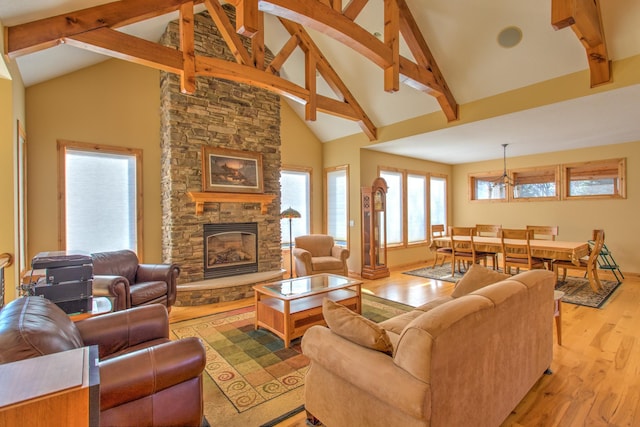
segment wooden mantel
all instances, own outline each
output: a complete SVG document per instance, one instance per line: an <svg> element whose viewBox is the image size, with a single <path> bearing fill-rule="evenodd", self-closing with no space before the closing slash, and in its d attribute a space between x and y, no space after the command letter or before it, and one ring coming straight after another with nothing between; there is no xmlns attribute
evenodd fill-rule
<svg viewBox="0 0 640 427"><path fill-rule="evenodd" d="M188 192L189 197L195 202L196 210L196 215L202 215L204 210L204 203L259 203L261 206L261 214L266 214L267 210L267 205L271 204L276 195L274 194L237 193L211 192Z"/></svg>

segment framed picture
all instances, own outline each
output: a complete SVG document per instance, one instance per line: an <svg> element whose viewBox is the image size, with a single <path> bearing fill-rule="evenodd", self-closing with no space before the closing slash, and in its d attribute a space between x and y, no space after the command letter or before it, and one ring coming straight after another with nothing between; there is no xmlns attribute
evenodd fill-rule
<svg viewBox="0 0 640 427"><path fill-rule="evenodd" d="M247 193L263 193L263 185L262 158L261 153L235 150L205 146L202 149L202 158L203 166L202 170L203 184L203 191L220 192Z"/></svg>

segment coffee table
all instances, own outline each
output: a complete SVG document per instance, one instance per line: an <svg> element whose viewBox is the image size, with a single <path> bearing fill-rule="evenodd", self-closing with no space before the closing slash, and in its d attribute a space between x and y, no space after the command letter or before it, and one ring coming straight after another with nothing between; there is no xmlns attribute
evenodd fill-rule
<svg viewBox="0 0 640 427"><path fill-rule="evenodd" d="M322 304L323 298L327 298L346 306L356 312L361 314L361 281L350 279L346 277L332 274L323 273L316 275L289 279L271 283L262 284L254 286L256 315L255 320L255 328L263 327L283 339L285 347L289 348L291 340L302 336L307 329L315 325L326 325L322 313Z"/></svg>

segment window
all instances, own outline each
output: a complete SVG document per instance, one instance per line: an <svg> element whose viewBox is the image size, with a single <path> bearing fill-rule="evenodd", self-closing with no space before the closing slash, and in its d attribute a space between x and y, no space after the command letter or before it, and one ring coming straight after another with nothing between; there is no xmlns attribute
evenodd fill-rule
<svg viewBox="0 0 640 427"><path fill-rule="evenodd" d="M293 219L290 224L288 219L281 219L281 241L284 246L289 247L290 239L289 227L291 223L291 240L294 241L297 236L310 234L311 222L311 208L310 204L311 184L311 169L284 167L281 173L280 181L281 187L281 210L292 208L301 214L301 218L297 219Z"/></svg>
<svg viewBox="0 0 640 427"><path fill-rule="evenodd" d="M563 166L564 172L564 194L567 199L580 198L626 198L626 187L625 183L626 167L626 159L611 159L609 160L595 161L565 165Z"/></svg>
<svg viewBox="0 0 640 427"><path fill-rule="evenodd" d="M125 249L133 250L141 257L141 234L142 230L141 207L142 198L140 186L141 177L142 151L138 150L73 142L59 141L58 145L61 179L60 191L63 197L60 205L61 215L61 238L60 247L69 250L80 250L88 252L98 252Z"/></svg>
<svg viewBox="0 0 640 427"><path fill-rule="evenodd" d="M558 167L540 167L525 169L514 170L512 175L515 183L512 189L512 194L513 200L521 200L534 199L541 200L545 199L550 200L559 200L559 178Z"/></svg>
<svg viewBox="0 0 640 427"><path fill-rule="evenodd" d="M332 236L338 245L348 247L348 224L349 220L348 189L349 184L348 177L348 166L342 166L338 167L330 168L325 169L326 207L325 215L326 215L326 233Z"/></svg>
<svg viewBox="0 0 640 427"><path fill-rule="evenodd" d="M443 224L447 231L447 181L446 177L440 176L431 176L430 179L429 192L430 200L430 224Z"/></svg>
<svg viewBox="0 0 640 427"><path fill-rule="evenodd" d="M426 216L427 208L427 177L423 175L409 174L407 176L407 244L426 242L427 238L427 220Z"/></svg>
<svg viewBox="0 0 640 427"><path fill-rule="evenodd" d="M500 181L501 173L480 173L469 175L470 199L478 201L504 201L507 199L506 186Z"/></svg>
<svg viewBox="0 0 640 427"><path fill-rule="evenodd" d="M388 246L400 245L404 243L403 234L403 173L401 172L386 170L380 170L379 175L386 181L388 188L386 198L387 205L386 214L387 230L386 230Z"/></svg>

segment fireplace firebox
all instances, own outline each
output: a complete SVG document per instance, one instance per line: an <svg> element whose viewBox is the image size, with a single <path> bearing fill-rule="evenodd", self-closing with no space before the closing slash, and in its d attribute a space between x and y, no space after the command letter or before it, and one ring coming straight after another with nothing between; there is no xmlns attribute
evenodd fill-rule
<svg viewBox="0 0 640 427"><path fill-rule="evenodd" d="M258 272L258 227L256 222L243 223L204 224L204 278L209 279Z"/></svg>

